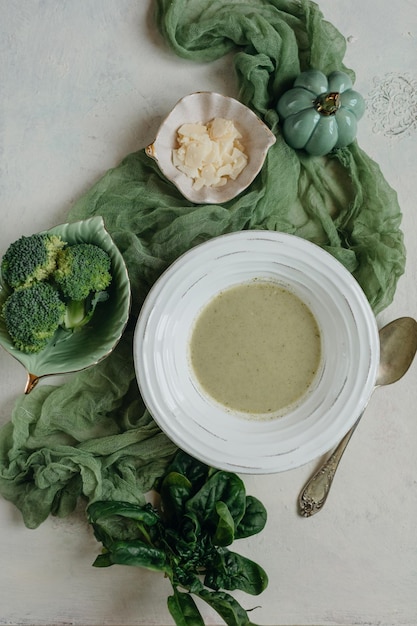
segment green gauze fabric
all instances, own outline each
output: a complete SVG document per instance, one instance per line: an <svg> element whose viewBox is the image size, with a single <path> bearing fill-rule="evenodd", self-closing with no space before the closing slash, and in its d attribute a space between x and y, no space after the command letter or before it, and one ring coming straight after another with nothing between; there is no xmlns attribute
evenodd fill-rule
<svg viewBox="0 0 417 626"><path fill-rule="evenodd" d="M65 384L57 387L41 386L17 401L11 422L2 427L0 439L0 455L1 463L0 486L2 495L16 504L22 513L25 524L30 528L36 528L50 513L63 517L74 509L81 494L89 500L112 499L144 503L144 495L153 485L156 477L162 473L176 449L172 442L160 431L144 406L137 389L131 353L132 334L128 331L110 358L104 360L97 366L76 375Z"/></svg>
<svg viewBox="0 0 417 626"><path fill-rule="evenodd" d="M115 352L99 365L80 373L60 387L41 386L17 402L11 420L0 432L0 492L18 506L28 527L38 526L49 513L67 515L80 497L143 501L143 495L163 469L176 447L160 432L143 406L135 380L131 351L133 325L147 292L161 272L177 257L200 242L224 233L245 229L265 229L285 231L312 240L333 254L352 272L362 286L376 314L392 301L399 276L404 272L405 254L400 226L401 215L396 196L376 165L355 143L325 158L313 158L289 148L281 137L275 105L280 94L291 85L298 72L313 67L327 73L338 68L354 74L342 64L346 42L340 33L324 19L316 4L307 0L159 0L155 1L157 25L173 50L190 61L210 61L234 51L234 65L240 90L239 99L253 109L277 135L277 143L270 149L263 170L245 193L223 205L197 206L184 199L172 184L165 180L155 163L146 156L143 149L126 157L120 165L106 174L73 208L68 219L73 221L100 214L126 260L132 284L133 302L131 325Z"/></svg>

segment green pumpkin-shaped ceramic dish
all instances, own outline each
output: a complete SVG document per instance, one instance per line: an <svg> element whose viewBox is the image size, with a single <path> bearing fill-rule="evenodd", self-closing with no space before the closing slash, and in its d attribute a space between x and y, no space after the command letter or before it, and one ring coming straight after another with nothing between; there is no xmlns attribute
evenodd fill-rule
<svg viewBox="0 0 417 626"><path fill-rule="evenodd" d="M120 339L128 320L131 301L130 283L124 259L105 227L101 215L77 222L62 224L47 231L48 233L60 235L68 244L91 243L99 246L107 252L111 259L112 282L108 289L109 297L105 302L99 303L89 324L72 334L54 337L42 351L32 354L27 354L17 349L13 344L5 326L4 320L0 315L0 345L24 366L28 375L25 393L29 393L41 378L52 375L74 372L90 367L109 355ZM0 311L10 292L2 279L0 286Z"/></svg>

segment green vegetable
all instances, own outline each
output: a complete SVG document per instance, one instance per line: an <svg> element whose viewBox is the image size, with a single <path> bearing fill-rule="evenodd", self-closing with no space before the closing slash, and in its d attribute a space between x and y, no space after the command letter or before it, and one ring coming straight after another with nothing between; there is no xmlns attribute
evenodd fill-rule
<svg viewBox="0 0 417 626"><path fill-rule="evenodd" d="M3 305L2 310L7 330L11 337L13 342L18 349L26 353L34 353L43 349L55 333L63 319L66 307L57 290L47 282L38 282L25 287L19 288L12 292Z"/></svg>
<svg viewBox="0 0 417 626"><path fill-rule="evenodd" d="M57 267L54 273L54 279L62 291L65 298L72 300L79 301L84 300L92 293L103 291L110 285L111 279L110 269L111 263L110 257L105 250L93 244L85 243L80 243L69 246L58 252L57 261Z"/></svg>
<svg viewBox="0 0 417 626"><path fill-rule="evenodd" d="M67 247L59 251L57 258L57 267L54 273L54 280L60 289L67 304L63 325L67 329L76 330L87 324L90 320L98 303L107 299L108 295L106 291L111 282L112 277L110 272L111 262L109 255L101 247L88 243L79 243Z"/></svg>
<svg viewBox="0 0 417 626"><path fill-rule="evenodd" d="M277 110L281 118L283 136L290 146L297 149L304 149L312 155L319 156L327 154L333 149L347 146L354 141L357 133L357 122L363 116L365 109L365 103L363 97L357 92L352 89L352 81L348 75L340 71L334 71L328 77L319 70L309 70L302 73L296 78L293 88L283 94L277 103Z"/></svg>
<svg viewBox="0 0 417 626"><path fill-rule="evenodd" d="M36 281L44 280L50 277L56 266L56 259L58 251L64 247L65 243L59 236L43 233L27 236L23 236L11 244L4 255L2 260L1 267L2 274L4 279L11 288L23 287L31 284Z"/></svg>
<svg viewBox="0 0 417 626"><path fill-rule="evenodd" d="M239 590L256 596L266 588L268 581L266 573L258 564L232 551L228 547L236 539L253 535L260 532L266 524L266 510L260 501L246 494L242 480L235 474L210 468L180 450L156 486L160 496L160 507L157 511L149 504L142 506L124 502L93 502L88 509L88 518L93 527L95 536L103 545L103 552L95 559L94 566L105 567L115 564L133 565L163 572L170 580L174 592L167 600L168 609L177 626L205 626L192 594L203 600L213 608L229 626L252 626L247 611L226 591Z"/></svg>
<svg viewBox="0 0 417 626"><path fill-rule="evenodd" d="M2 308L2 312L7 330L14 345L24 353L36 353L44 349L58 329L62 333L56 336L57 341L67 338L68 334L85 326L91 319L98 303L108 299L107 287L112 283L110 254L98 246L90 243L67 244L60 236L47 233L40 233L27 236L23 236L11 244L2 258L1 265L3 284L8 297Z"/></svg>
<svg viewBox="0 0 417 626"><path fill-rule="evenodd" d="M97 293L92 293L84 300L71 300L67 301L66 309L62 325L64 329L72 331L78 330L85 326L92 318L98 303L108 300L108 293L105 291L101 291Z"/></svg>

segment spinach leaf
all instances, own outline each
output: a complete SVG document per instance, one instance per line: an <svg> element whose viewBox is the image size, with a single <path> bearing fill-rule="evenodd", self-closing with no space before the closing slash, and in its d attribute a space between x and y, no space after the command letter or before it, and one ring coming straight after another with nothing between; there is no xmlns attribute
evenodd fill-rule
<svg viewBox="0 0 417 626"><path fill-rule="evenodd" d="M186 512L192 511L200 521L202 526L214 535L218 524L218 513L216 509L216 503L220 501L224 502L227 506L231 515L235 525L239 523L245 513L246 499L245 488L243 482L237 475L223 471L218 471L213 474L193 497L187 501L185 508Z"/></svg>
<svg viewBox="0 0 417 626"><path fill-rule="evenodd" d="M190 593L180 592L175 588L173 596L168 597L168 608L177 626L204 626L204 622L198 609Z"/></svg>
<svg viewBox="0 0 417 626"><path fill-rule="evenodd" d="M112 501L97 501L90 505L87 512L88 520L93 526L95 537L106 546L117 540L124 540L140 538L148 542L152 541L151 537L156 533L154 528L159 522L159 515L155 512L150 504L140 505L132 503Z"/></svg>
<svg viewBox="0 0 417 626"><path fill-rule="evenodd" d="M199 597L205 601L209 605L219 614L228 626L256 626L250 620L247 613L235 599L231 595L224 592L212 592L204 590L199 593Z"/></svg>
<svg viewBox="0 0 417 626"><path fill-rule="evenodd" d="M129 518L146 523L149 526L156 524L159 520L158 516L154 511L150 505L140 505L132 503L116 501L95 501L88 508L88 516L90 523L96 522L112 516L119 516Z"/></svg>
<svg viewBox="0 0 417 626"><path fill-rule="evenodd" d="M215 509L218 516L218 520L213 539L213 543L218 546L227 546L231 544L235 537L235 523L227 505L224 502L220 501L215 503Z"/></svg>
<svg viewBox="0 0 417 626"><path fill-rule="evenodd" d="M93 564L94 567L108 567L112 565L113 565L113 563L110 558L110 553L106 551L106 552L103 553L97 556Z"/></svg>
<svg viewBox="0 0 417 626"><path fill-rule="evenodd" d="M235 590L237 589L253 595L258 595L267 588L268 580L267 575L263 568L253 561L243 556L228 550L218 551L218 559L215 563L216 567L211 568L207 573L204 580L205 585L212 589L216 590L220 589Z"/></svg>
<svg viewBox="0 0 417 626"><path fill-rule="evenodd" d="M181 535L185 542L186 541L190 548L194 549L194 546L200 541L201 537L201 525L195 514L191 512L185 514L181 526Z"/></svg>
<svg viewBox="0 0 417 626"><path fill-rule="evenodd" d="M195 493L205 482L211 468L210 468L203 463L197 460L183 451L179 450L168 467L165 474L166 475L172 472L176 472L185 476L190 481L193 486L193 493Z"/></svg>
<svg viewBox="0 0 417 626"><path fill-rule="evenodd" d="M267 512L263 504L256 498L252 496L246 496L246 503L245 512L235 531L235 539L245 538L261 532L265 526L267 519Z"/></svg>
<svg viewBox="0 0 417 626"><path fill-rule="evenodd" d="M168 524L178 528L183 518L185 503L190 498L192 491L192 484L186 476L175 471L170 471L162 481L160 493L163 504L163 510L164 516Z"/></svg>
<svg viewBox="0 0 417 626"><path fill-rule="evenodd" d="M153 570L166 572L168 568L167 560L165 551L149 545L139 540L134 541L119 541L115 542L111 545L108 553L108 557L112 564L126 565L142 567Z"/></svg>
<svg viewBox="0 0 417 626"><path fill-rule="evenodd" d="M244 483L237 475L206 466L183 452L179 452L157 484L160 497L160 508L155 509L149 504L143 506L124 502L95 502L90 505L87 514L97 539L103 544L104 550L92 564L99 568L116 564L142 567L162 572L169 578L174 592L167 600L168 608L177 626L203 626L204 622L192 595L198 597L210 605L229 626L252 626L247 613L235 599L225 591L240 590L255 596L266 588L268 581L265 571L256 563L228 549L234 539L248 537L261 531L266 524L266 510L260 501L246 494Z"/></svg>

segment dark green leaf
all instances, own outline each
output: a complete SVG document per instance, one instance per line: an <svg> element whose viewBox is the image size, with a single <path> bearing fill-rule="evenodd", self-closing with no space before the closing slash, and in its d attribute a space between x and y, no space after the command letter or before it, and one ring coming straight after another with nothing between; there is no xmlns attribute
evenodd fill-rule
<svg viewBox="0 0 417 626"><path fill-rule="evenodd" d="M255 498L246 496L244 483L237 475L206 466L180 451L159 483L163 517L149 505L142 506L123 502L96 502L89 506L88 517L96 535L106 549L94 562L94 567L106 567L113 564L131 565L164 572L172 583L175 594L168 599L168 606L177 626L203 626L202 618L191 594L196 595L207 602L222 618L228 626L252 626L247 613L234 598L224 591L238 589L251 594L258 594L265 589L268 579L263 569L254 562L226 549L235 539L249 536L263 529L266 521L266 508ZM178 586L187 591L178 592Z"/></svg>
<svg viewBox="0 0 417 626"><path fill-rule="evenodd" d="M88 508L87 512L88 518L93 527L94 533L97 540L102 542L105 547L109 548L114 541L123 540L134 540L139 539L151 543L159 536L159 515L152 508L150 504L140 505L123 502L118 502L98 501L91 504Z"/></svg>
<svg viewBox="0 0 417 626"><path fill-rule="evenodd" d="M263 592L268 584L268 578L266 573L263 568L253 561L236 553L227 550L219 551L217 563L207 573L204 582L207 586L215 590L220 589L234 590L238 589L252 595L257 595Z"/></svg>
<svg viewBox="0 0 417 626"><path fill-rule="evenodd" d="M172 586L176 588L178 586L182 587L189 592L197 594L204 588L203 584L199 575L187 568L179 565L175 565L172 569L172 574L170 578L172 583Z"/></svg>
<svg viewBox="0 0 417 626"><path fill-rule="evenodd" d="M224 592L218 592L203 590L199 593L199 597L202 599L218 613L228 626L255 626L250 620L247 613L235 599L230 595Z"/></svg>
<svg viewBox="0 0 417 626"><path fill-rule="evenodd" d="M204 626L204 622L198 609L191 595L187 593L180 592L176 589L174 589L174 595L169 597L167 602L169 611L175 622L176 626Z"/></svg>
<svg viewBox="0 0 417 626"><path fill-rule="evenodd" d="M168 528L165 531L162 542L166 549L176 555L178 562L188 562L193 559L196 547L196 542L191 543L176 531L172 529Z"/></svg>
<svg viewBox="0 0 417 626"><path fill-rule="evenodd" d="M157 513L153 511L150 504L140 505L126 502L110 501L98 501L91 503L87 510L88 519L90 523L95 523L102 519L103 519L113 516L119 516L133 519L144 523L149 526L156 524L159 520Z"/></svg>
<svg viewBox="0 0 417 626"><path fill-rule="evenodd" d="M166 473L167 474L171 472L176 472L185 476L190 481L193 486L193 493L199 489L203 485L207 478L210 467L197 460L183 451L179 450L171 463L168 467Z"/></svg>
<svg viewBox="0 0 417 626"><path fill-rule="evenodd" d="M195 545L201 538L201 527L196 515L192 512L188 512L190 513L185 514L183 520L181 531L182 536L184 541L188 543L191 549L194 549Z"/></svg>
<svg viewBox="0 0 417 626"><path fill-rule="evenodd" d="M113 564L136 566L158 571L167 571L168 566L165 552L157 548L148 545L141 541L119 541L112 544L109 554L109 558Z"/></svg>
<svg viewBox="0 0 417 626"><path fill-rule="evenodd" d="M232 516L227 506L224 502L216 502L216 511L218 515L218 524L213 539L213 544L220 546L228 546L234 541L235 524Z"/></svg>
<svg viewBox="0 0 417 626"><path fill-rule="evenodd" d="M246 499L245 487L242 480L235 474L224 471L218 471L210 477L202 487L186 504L186 511L193 511L202 524L210 532L214 534L218 524L218 514L216 510L216 503L220 501L224 502L227 506L236 526L240 521L245 513Z"/></svg>
<svg viewBox="0 0 417 626"><path fill-rule="evenodd" d="M93 527L94 535L97 540L102 543L104 547L108 548L114 541L116 537L114 532L107 532L109 531L98 524L93 524L92 527ZM117 533L117 539L124 538L119 536L123 533Z"/></svg>
<svg viewBox="0 0 417 626"><path fill-rule="evenodd" d="M177 472L171 471L165 477L162 483L160 493L164 517L169 526L178 527L183 517L185 504L191 495L192 489L192 484L187 477Z"/></svg>
<svg viewBox="0 0 417 626"><path fill-rule="evenodd" d="M267 519L267 512L263 504L256 498L252 496L247 496L246 501L246 507L245 512L235 531L235 539L248 537L257 534L264 529Z"/></svg>
<svg viewBox="0 0 417 626"><path fill-rule="evenodd" d="M112 562L110 559L110 556L108 552L106 552L97 556L97 557L93 563L94 568L95 567L108 567L114 564Z"/></svg>

